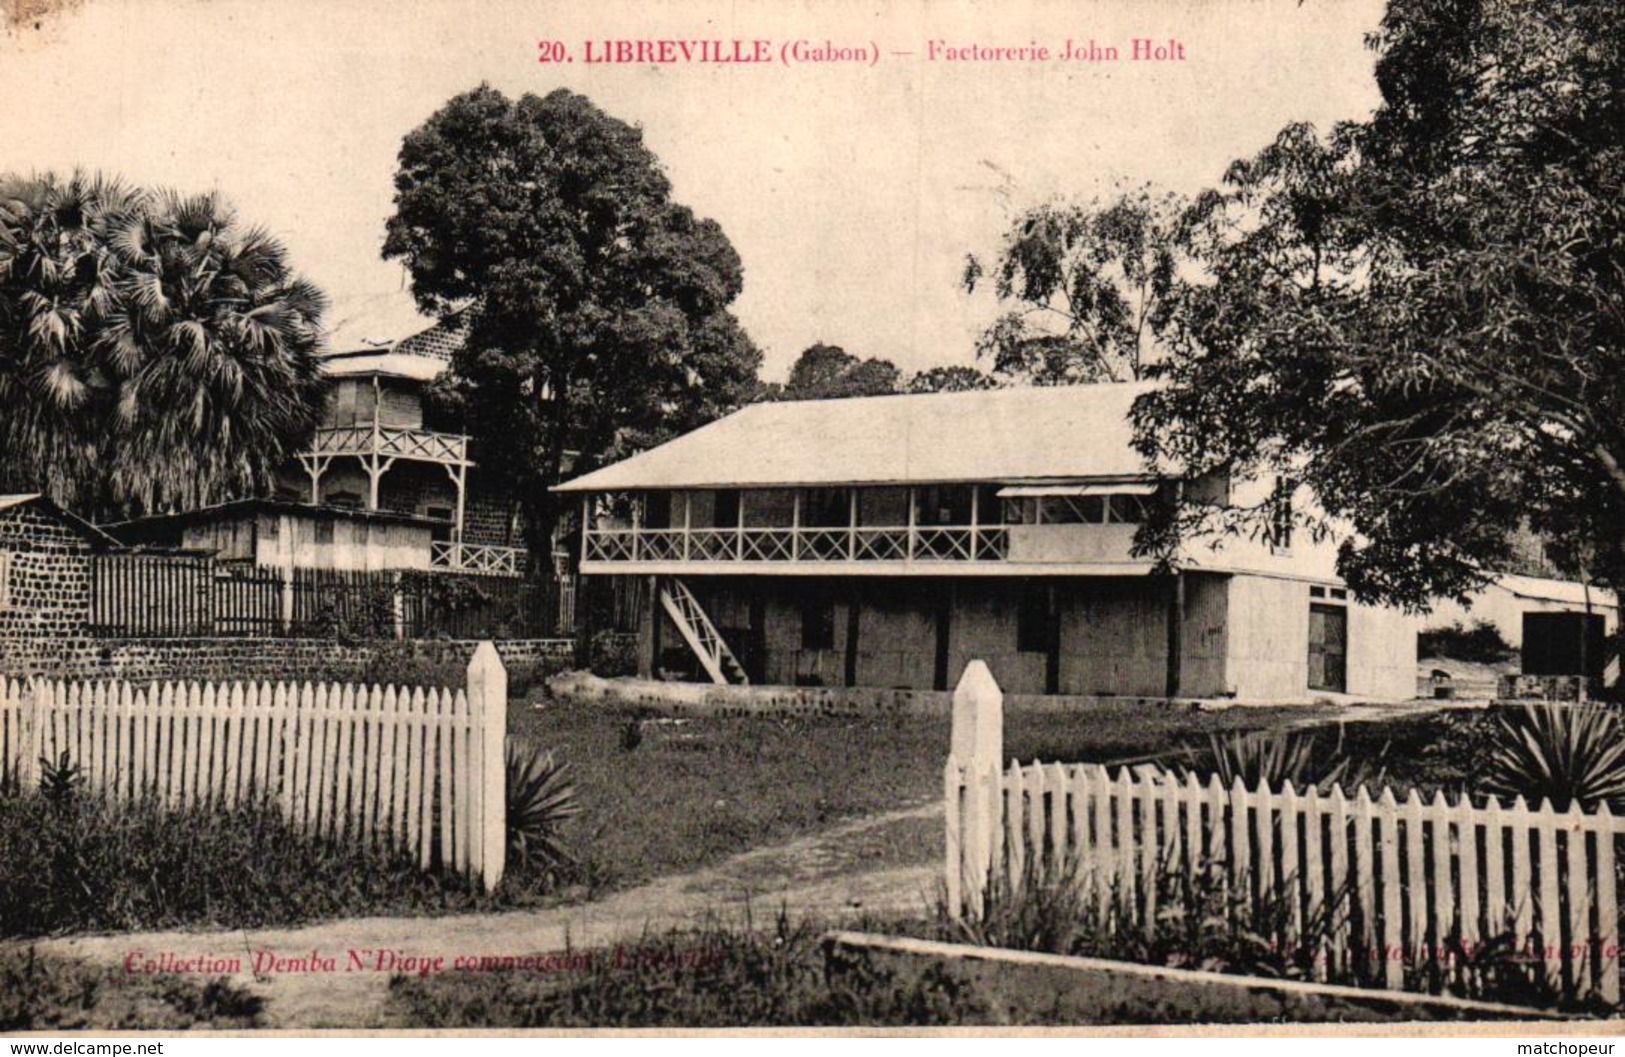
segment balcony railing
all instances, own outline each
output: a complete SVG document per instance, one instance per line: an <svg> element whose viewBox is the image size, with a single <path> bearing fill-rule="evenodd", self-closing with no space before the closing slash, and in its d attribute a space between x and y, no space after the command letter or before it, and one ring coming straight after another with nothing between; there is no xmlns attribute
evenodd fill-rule
<svg viewBox="0 0 1625 1057"><path fill-rule="evenodd" d="M377 456L451 464L466 462L467 439L464 435L441 433L427 430L368 425L328 428L316 430L309 455L318 456Z"/></svg>
<svg viewBox="0 0 1625 1057"><path fill-rule="evenodd" d="M440 541L431 544L431 568L471 574L512 577L522 575L525 568L526 553L523 549L499 546L492 546Z"/></svg>
<svg viewBox="0 0 1625 1057"><path fill-rule="evenodd" d="M812 563L867 562L914 563L1003 561L1008 557L1009 533L1003 525L984 526L953 526L800 528L772 527L661 529L638 528L590 529L586 536L586 560L590 562L641 563Z"/></svg>

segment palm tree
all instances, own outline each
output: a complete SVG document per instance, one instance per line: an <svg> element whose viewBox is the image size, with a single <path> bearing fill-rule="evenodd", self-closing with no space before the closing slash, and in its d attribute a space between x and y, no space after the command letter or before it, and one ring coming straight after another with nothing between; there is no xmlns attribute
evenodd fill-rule
<svg viewBox="0 0 1625 1057"><path fill-rule="evenodd" d="M291 271L283 245L260 228L243 228L219 196L129 191L112 182L77 174L65 182L50 176L0 182L0 418L0 474L48 492L60 500L100 514L124 513L190 505L261 491L315 426L326 390L317 349L324 295Z"/></svg>
<svg viewBox="0 0 1625 1057"><path fill-rule="evenodd" d="M57 498L72 498L79 484L92 474L96 444L93 426L107 400L111 383L84 338L99 331L116 305L116 264L110 245L136 209L137 196L115 183L78 174L64 184L52 178L0 177L0 486L15 489L54 479Z"/></svg>

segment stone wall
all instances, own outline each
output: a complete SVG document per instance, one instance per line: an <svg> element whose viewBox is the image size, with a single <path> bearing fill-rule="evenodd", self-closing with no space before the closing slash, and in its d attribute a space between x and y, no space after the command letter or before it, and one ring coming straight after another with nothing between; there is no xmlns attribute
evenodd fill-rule
<svg viewBox="0 0 1625 1057"><path fill-rule="evenodd" d="M470 640L421 640L398 643L341 644L332 640L268 638L100 639L79 637L15 644L0 643L0 675L82 679L118 678L136 681L183 679L212 680L239 679L280 681L313 679L356 680L376 671L451 664L466 665L478 643ZM565 638L495 641L498 653L507 665L536 664L561 670L570 667L574 659L574 642Z"/></svg>
<svg viewBox="0 0 1625 1057"><path fill-rule="evenodd" d="M0 510L0 578L0 649L50 638L83 635L90 618L91 596L90 560L91 546L79 532L43 507L30 503Z"/></svg>

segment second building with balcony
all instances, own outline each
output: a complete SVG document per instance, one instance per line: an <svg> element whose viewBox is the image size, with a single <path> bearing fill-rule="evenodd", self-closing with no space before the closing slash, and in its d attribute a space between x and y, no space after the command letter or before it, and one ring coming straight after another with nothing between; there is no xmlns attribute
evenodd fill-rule
<svg viewBox="0 0 1625 1057"><path fill-rule="evenodd" d="M1288 520L1271 540L1190 541L1169 572L1134 550L1135 537L1152 504L1172 499L1177 489L1226 491L1228 482L1182 481L1150 473L1133 447L1129 411L1145 385L1104 385L756 404L685 436L560 486L582 500L582 573L647 579L643 664L646 675L688 673L715 681L926 689L950 687L971 658L986 659L1005 688L1018 693L1304 699L1316 694L1408 698L1414 686L1415 621L1398 611L1355 604L1335 574L1333 544L1292 538Z"/></svg>

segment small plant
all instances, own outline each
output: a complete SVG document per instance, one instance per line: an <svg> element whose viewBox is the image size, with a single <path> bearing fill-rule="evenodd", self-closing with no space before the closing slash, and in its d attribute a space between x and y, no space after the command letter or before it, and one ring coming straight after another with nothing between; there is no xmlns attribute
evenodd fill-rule
<svg viewBox="0 0 1625 1057"><path fill-rule="evenodd" d="M1280 791L1289 780L1297 790L1315 789L1328 790L1334 785L1355 786L1381 780L1380 761L1387 749L1357 763L1343 752L1341 730L1336 744L1327 749L1315 733L1307 731L1285 731L1235 732L1224 735L1210 735L1205 751L1188 745L1184 752L1185 760L1173 769L1182 778L1189 773L1216 776L1227 789L1239 779L1251 791L1265 786Z"/></svg>
<svg viewBox="0 0 1625 1057"><path fill-rule="evenodd" d="M563 824L580 813L574 782L567 774L567 765L557 762L551 752L531 747L510 739L507 757L507 831L509 851L516 861L539 866L548 871L575 862L562 839Z"/></svg>
<svg viewBox="0 0 1625 1057"><path fill-rule="evenodd" d="M1464 944L1459 928L1453 928L1444 941L1445 963L1448 968L1444 981L1445 991L1458 997L1553 1009L1562 1006L1562 995L1546 976L1538 960L1531 957L1517 941L1515 933L1509 930L1472 945Z"/></svg>
<svg viewBox="0 0 1625 1057"><path fill-rule="evenodd" d="M85 781L82 768L72 762L68 752L63 751L54 763L48 757L41 757L39 761L41 768L39 783L40 794L48 803L59 807L71 802L82 788Z"/></svg>
<svg viewBox="0 0 1625 1057"><path fill-rule="evenodd" d="M1347 886L1293 915L1294 885L1286 884L1280 890L1254 893L1248 876L1232 872L1224 863L1204 860L1191 866L1163 858L1155 871L1156 913L1150 931L1137 922L1139 893L1114 885L1103 895L1096 892L1076 860L1028 869L1014 884L998 870L969 914L954 920L939 903L938 927L947 939L987 946L1137 962L1143 964L1282 979L1311 980L1327 954L1326 943L1347 921L1349 902ZM1374 966L1348 964L1324 966L1323 974L1333 982L1369 986L1376 983Z"/></svg>
<svg viewBox="0 0 1625 1057"><path fill-rule="evenodd" d="M253 1028L261 1024L264 1001L222 977L205 981L130 973L40 952L31 947L0 950L0 1032L83 1030L150 1030L198 1028L227 1029Z"/></svg>
<svg viewBox="0 0 1625 1057"><path fill-rule="evenodd" d="M588 646L587 666L594 674L607 678L637 674L638 669L636 641L633 636L609 630L599 630L591 636Z"/></svg>
<svg viewBox="0 0 1625 1057"><path fill-rule="evenodd" d="M1522 796L1534 807L1546 799L1560 812L1576 802L1589 810L1605 802L1615 810L1625 809L1625 729L1616 710L1596 703L1529 702L1511 717L1503 715L1495 729L1483 784L1490 793Z"/></svg>

